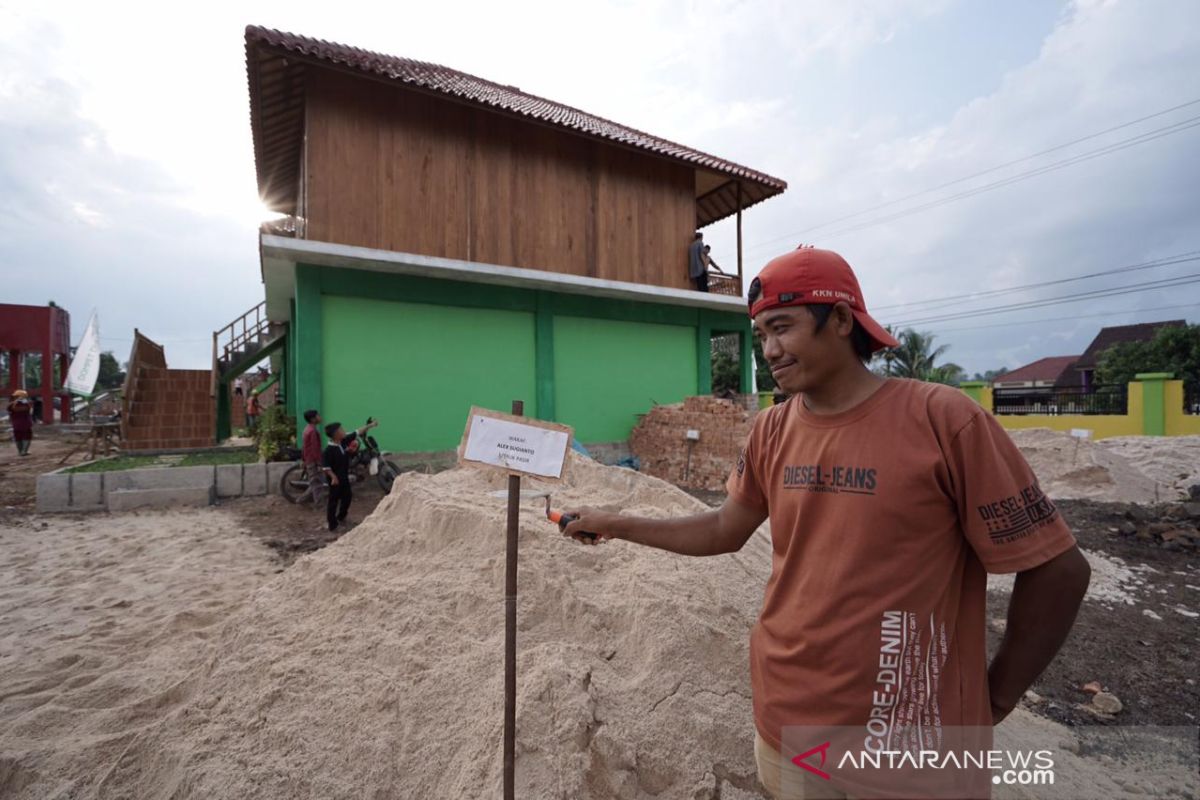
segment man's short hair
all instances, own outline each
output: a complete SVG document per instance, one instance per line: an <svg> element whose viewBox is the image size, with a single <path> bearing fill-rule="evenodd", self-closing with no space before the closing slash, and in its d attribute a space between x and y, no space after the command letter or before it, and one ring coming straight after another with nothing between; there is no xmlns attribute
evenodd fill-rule
<svg viewBox="0 0 1200 800"><path fill-rule="evenodd" d="M850 336L850 340L856 356L864 363L868 363L872 357L872 341L864 329L855 318ZM835 304L806 304L806 308L816 321L814 332L819 333L827 323Z"/></svg>
<svg viewBox="0 0 1200 800"><path fill-rule="evenodd" d="M340 422L333 422L326 425L324 429L327 437L332 438L338 429L342 427Z"/></svg>
<svg viewBox="0 0 1200 800"><path fill-rule="evenodd" d="M306 422L312 423L318 415L318 411L315 409L309 409L303 412L303 416Z"/></svg>
<svg viewBox="0 0 1200 800"><path fill-rule="evenodd" d="M699 231L697 231L694 238L696 239L700 239L703 237L703 233Z"/></svg>

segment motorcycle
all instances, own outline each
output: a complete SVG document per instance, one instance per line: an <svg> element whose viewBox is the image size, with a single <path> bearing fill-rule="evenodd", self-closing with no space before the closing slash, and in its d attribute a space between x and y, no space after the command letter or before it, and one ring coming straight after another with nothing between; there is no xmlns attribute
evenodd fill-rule
<svg viewBox="0 0 1200 800"><path fill-rule="evenodd" d="M390 493L393 483L401 471L398 465L386 457L375 438L368 433L353 441L348 449L350 456L350 470L349 475L351 484L361 484L373 476L384 494ZM309 491L310 483L303 464L296 464L287 470L281 478L280 487L281 494L293 503L299 502L301 497ZM323 477L317 486L318 496L313 501L318 505L323 500L328 487L327 483ZM372 422L372 418L367 419L368 424Z"/></svg>

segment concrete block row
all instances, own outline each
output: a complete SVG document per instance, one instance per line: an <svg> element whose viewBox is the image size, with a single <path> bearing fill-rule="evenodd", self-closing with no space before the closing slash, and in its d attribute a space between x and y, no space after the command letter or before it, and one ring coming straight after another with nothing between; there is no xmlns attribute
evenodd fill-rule
<svg viewBox="0 0 1200 800"><path fill-rule="evenodd" d="M214 487L209 485L202 487L192 487L141 489L117 489L110 492L107 499L109 511L116 512L147 508L211 506L214 499Z"/></svg>
<svg viewBox="0 0 1200 800"><path fill-rule="evenodd" d="M40 475L37 480L36 510L42 513L99 511L122 511L137 508L207 505L218 499L278 494L282 475L293 466L292 462L264 463L146 469L74 474L62 471Z"/></svg>

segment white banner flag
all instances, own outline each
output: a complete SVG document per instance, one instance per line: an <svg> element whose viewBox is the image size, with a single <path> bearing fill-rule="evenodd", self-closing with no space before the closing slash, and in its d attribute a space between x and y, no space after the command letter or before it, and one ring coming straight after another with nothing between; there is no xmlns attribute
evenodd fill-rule
<svg viewBox="0 0 1200 800"><path fill-rule="evenodd" d="M72 393L88 396L93 392L98 376L101 356L99 330L96 316L94 312L85 330L69 367L65 388Z"/></svg>

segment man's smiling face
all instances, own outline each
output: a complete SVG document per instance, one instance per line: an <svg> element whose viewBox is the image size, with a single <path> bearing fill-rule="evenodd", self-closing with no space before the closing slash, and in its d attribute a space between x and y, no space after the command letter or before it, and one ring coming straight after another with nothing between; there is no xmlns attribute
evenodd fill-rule
<svg viewBox="0 0 1200 800"><path fill-rule="evenodd" d="M838 334L839 315L834 313L820 332L816 332L817 320L804 305L764 310L753 319L753 333L761 343L763 354L779 387L791 395L808 391L827 379L849 357L853 357L844 338Z"/></svg>

